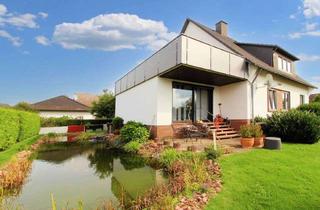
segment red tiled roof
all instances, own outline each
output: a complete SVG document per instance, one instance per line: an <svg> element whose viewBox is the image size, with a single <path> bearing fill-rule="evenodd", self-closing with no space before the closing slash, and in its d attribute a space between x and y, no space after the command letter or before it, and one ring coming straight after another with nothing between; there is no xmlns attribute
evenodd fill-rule
<svg viewBox="0 0 320 210"><path fill-rule="evenodd" d="M32 107L37 110L42 111L78 111L82 112L86 111L86 112L90 110L90 108L89 107L74 100L66 96L60 96L52 98L43 101L32 104Z"/></svg>

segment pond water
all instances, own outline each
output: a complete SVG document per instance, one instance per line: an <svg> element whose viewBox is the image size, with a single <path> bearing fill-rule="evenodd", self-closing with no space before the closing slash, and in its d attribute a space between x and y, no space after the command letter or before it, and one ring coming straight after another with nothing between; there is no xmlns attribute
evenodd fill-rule
<svg viewBox="0 0 320 210"><path fill-rule="evenodd" d="M7 196L6 200L15 205L30 210L38 210L51 209L51 194L53 195L59 209L67 206L75 208L80 200L83 204L84 209L95 209L104 202L110 200L117 204L124 194L126 198L133 199L155 185L165 183L166 179L161 170L156 170L145 164L144 159L138 156L129 155L112 150L108 150L105 145L101 144L79 145L72 143L58 143L60 144L42 146L35 160L33 160L32 169L25 183L15 196Z"/></svg>

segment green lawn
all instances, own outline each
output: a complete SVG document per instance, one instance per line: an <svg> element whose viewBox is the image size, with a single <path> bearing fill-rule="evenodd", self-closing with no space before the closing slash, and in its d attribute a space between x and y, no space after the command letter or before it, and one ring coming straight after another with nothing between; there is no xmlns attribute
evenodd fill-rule
<svg viewBox="0 0 320 210"><path fill-rule="evenodd" d="M312 145L292 144L284 144L282 151L276 151L261 149L256 149L249 152L231 155L223 157L220 161L223 172L223 179L224 183L222 192L210 201L207 209L295 209L320 209L320 143Z"/></svg>
<svg viewBox="0 0 320 210"><path fill-rule="evenodd" d="M4 151L0 152L0 166L1 166L7 162L16 154L20 151L24 150L25 149L29 146L35 142L39 139L39 135L37 135L37 136L29 138L26 139L22 141L15 144L8 149Z"/></svg>

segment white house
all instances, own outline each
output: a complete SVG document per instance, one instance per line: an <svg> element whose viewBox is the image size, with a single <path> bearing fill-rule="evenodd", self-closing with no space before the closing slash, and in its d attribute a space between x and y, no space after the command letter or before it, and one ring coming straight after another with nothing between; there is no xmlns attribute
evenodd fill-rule
<svg viewBox="0 0 320 210"><path fill-rule="evenodd" d="M56 118L66 116L75 119L95 119L95 118L90 112L90 107L89 107L66 96L60 96L52 98L32 104L33 108L38 111L40 116L46 118L52 117Z"/></svg>
<svg viewBox="0 0 320 210"><path fill-rule="evenodd" d="M199 120L212 120L216 114L221 114L225 118L229 119L233 127L237 128L242 124L247 123L256 116L266 116L276 110L287 110L308 102L310 93L314 86L297 75L295 65L298 58L277 45L272 45L248 43L239 43L228 36L228 24L223 21L217 22L215 30L187 18L182 30L181 34L129 72L115 83L116 103L116 116L121 116L125 121L135 120L151 126L154 135L158 137L169 136L173 134L172 128L175 123L188 122Z"/></svg>

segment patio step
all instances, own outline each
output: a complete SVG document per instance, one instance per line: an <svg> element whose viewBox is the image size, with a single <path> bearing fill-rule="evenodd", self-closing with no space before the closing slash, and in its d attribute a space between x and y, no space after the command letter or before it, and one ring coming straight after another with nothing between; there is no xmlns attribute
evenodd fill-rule
<svg viewBox="0 0 320 210"><path fill-rule="evenodd" d="M238 132L234 130L228 130L224 131L217 131L216 134L218 136L232 134L238 134Z"/></svg>
<svg viewBox="0 0 320 210"><path fill-rule="evenodd" d="M231 135L227 135L217 136L217 140L230 139L234 138L238 138L241 136L238 134L229 134Z"/></svg>

